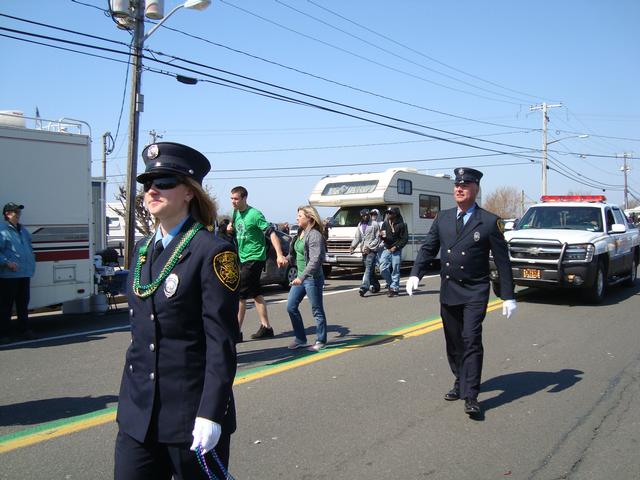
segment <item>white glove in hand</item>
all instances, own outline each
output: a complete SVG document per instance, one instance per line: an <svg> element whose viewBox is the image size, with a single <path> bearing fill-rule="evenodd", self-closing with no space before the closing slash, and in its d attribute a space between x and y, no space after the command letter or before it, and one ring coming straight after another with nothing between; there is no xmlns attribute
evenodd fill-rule
<svg viewBox="0 0 640 480"><path fill-rule="evenodd" d="M517 308L517 305L515 300L506 300L503 302L502 315L506 315L507 319L511 318L511 317L515 312Z"/></svg>
<svg viewBox="0 0 640 480"><path fill-rule="evenodd" d="M217 423L201 417L196 417L193 432L192 432L194 440L190 450L195 451L198 446L201 446L203 454L210 451L217 445L221 434L221 426Z"/></svg>
<svg viewBox="0 0 640 480"><path fill-rule="evenodd" d="M407 279L405 288L408 295L412 297L413 291L413 290L417 290L419 285L419 278L415 276L411 276Z"/></svg>

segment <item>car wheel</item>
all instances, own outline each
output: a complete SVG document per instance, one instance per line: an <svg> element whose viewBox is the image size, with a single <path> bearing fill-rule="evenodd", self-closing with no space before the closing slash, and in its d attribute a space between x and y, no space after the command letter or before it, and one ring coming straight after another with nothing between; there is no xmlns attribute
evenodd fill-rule
<svg viewBox="0 0 640 480"><path fill-rule="evenodd" d="M585 290L584 295L585 300L592 304L598 304L603 302L606 285L606 278L605 269L602 262L599 262L593 284Z"/></svg>
<svg viewBox="0 0 640 480"><path fill-rule="evenodd" d="M623 283L627 287L633 287L635 284L637 277L637 267L638 267L636 258L635 257L632 259L632 263L629 278Z"/></svg>
<svg viewBox="0 0 640 480"><path fill-rule="evenodd" d="M290 288L290 283L298 277L298 271L296 266L289 266L287 269L286 273L285 280L282 284L285 288Z"/></svg>

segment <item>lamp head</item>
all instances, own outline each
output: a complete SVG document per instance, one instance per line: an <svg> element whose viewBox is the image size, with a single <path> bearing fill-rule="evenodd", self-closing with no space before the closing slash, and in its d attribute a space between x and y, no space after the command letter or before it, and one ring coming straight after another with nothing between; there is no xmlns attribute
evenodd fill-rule
<svg viewBox="0 0 640 480"><path fill-rule="evenodd" d="M186 0L183 6L185 8L189 9L200 10L200 11L205 9L211 4L211 0Z"/></svg>

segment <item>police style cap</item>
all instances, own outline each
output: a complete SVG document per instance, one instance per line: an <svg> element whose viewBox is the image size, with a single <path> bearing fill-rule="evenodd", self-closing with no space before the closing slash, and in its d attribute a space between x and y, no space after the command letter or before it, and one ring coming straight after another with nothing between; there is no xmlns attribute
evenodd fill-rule
<svg viewBox="0 0 640 480"><path fill-rule="evenodd" d="M211 167L210 163L204 155L196 150L188 146L171 142L160 142L148 145L143 151L142 156L146 166L145 172L137 176L137 181L140 183L165 175L180 175L185 177L189 177L201 184L204 177L210 171Z"/></svg>
<svg viewBox="0 0 640 480"><path fill-rule="evenodd" d="M360 216L370 215L369 214L370 212L368 208L365 208L360 210Z"/></svg>
<svg viewBox="0 0 640 480"><path fill-rule="evenodd" d="M3 206L3 214L5 214L8 212L13 212L24 209L24 205L18 204L11 202L8 203Z"/></svg>
<svg viewBox="0 0 640 480"><path fill-rule="evenodd" d="M400 209L397 207L391 207L386 210L386 213L389 214L389 213L398 216L400 215Z"/></svg>
<svg viewBox="0 0 640 480"><path fill-rule="evenodd" d="M470 168L463 167L454 169L455 177L455 184L475 183L479 185L481 179L483 175L483 173L477 170Z"/></svg>

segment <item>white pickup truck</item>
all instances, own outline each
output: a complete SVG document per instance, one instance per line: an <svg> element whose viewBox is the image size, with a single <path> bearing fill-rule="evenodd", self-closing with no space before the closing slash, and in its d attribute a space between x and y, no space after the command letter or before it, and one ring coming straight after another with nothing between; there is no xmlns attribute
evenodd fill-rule
<svg viewBox="0 0 640 480"><path fill-rule="evenodd" d="M513 229L505 232L505 238L508 243L514 281L516 285L553 288L564 287L582 289L586 300L593 304L602 301L607 286L623 282L632 287L636 280L639 257L640 231L628 223L623 211L617 206L606 203L606 198L600 195L596 196L575 195L571 196L543 196L541 202L530 207ZM499 275L494 263L490 260L492 286L495 293L499 295Z"/></svg>

